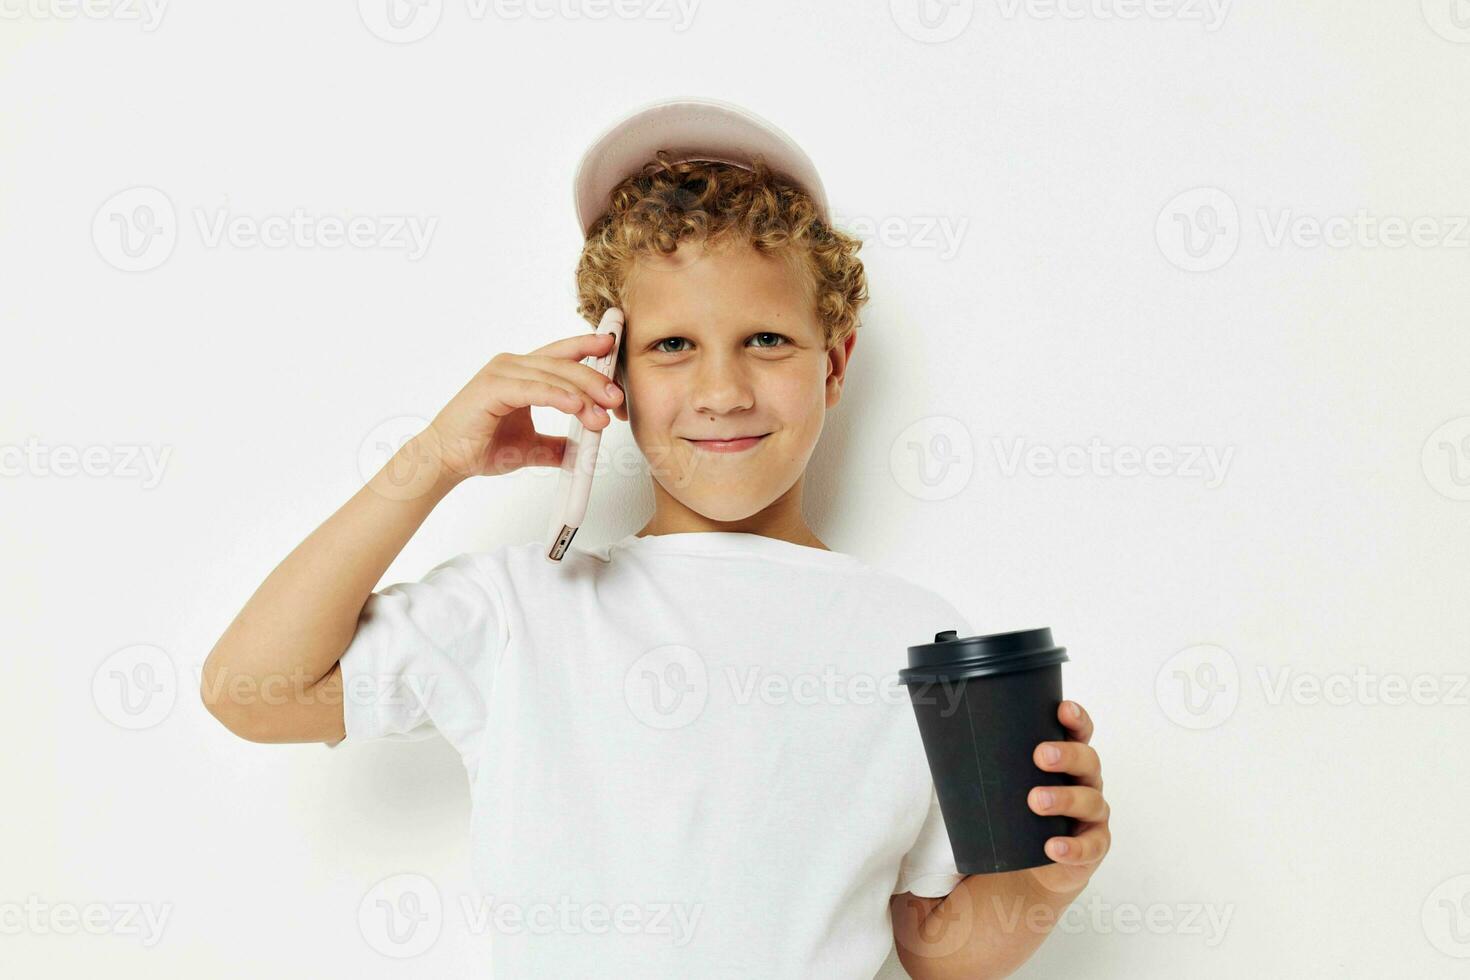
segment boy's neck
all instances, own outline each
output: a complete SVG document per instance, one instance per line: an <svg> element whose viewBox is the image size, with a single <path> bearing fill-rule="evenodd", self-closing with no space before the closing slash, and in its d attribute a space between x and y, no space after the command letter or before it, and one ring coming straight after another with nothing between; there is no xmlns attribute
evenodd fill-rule
<svg viewBox="0 0 1470 980"><path fill-rule="evenodd" d="M698 532L732 532L757 534L823 550L829 550L808 527L801 513L801 481L761 511L746 518L733 521L714 520L680 503L654 481L655 513L648 523L635 534L639 537L664 534Z"/></svg>

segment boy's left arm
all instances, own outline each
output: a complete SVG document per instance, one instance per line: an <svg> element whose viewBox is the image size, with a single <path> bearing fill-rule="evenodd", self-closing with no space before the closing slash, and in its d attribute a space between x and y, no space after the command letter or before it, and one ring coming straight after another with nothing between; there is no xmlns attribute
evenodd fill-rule
<svg viewBox="0 0 1470 980"><path fill-rule="evenodd" d="M901 964L914 980L987 980L1009 976L1041 945L1071 901L1081 893L1110 847L1109 807L1103 796L1099 757L1089 743L1095 728L1089 715L1075 702L1063 701L1057 715L1068 733L1068 741L1039 743L1034 752L1035 764L1042 770L1068 773L1076 777L1076 786L1033 787L1027 799L1032 810L1042 815L1066 815L1077 820L1076 836L1050 838L1045 851L1055 863L1013 872L968 876L945 898L923 898L905 892L890 899L895 942Z"/></svg>

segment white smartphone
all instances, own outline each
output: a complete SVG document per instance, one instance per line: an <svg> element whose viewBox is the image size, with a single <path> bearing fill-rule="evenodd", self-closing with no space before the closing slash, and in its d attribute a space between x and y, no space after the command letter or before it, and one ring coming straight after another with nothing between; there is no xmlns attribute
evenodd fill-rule
<svg viewBox="0 0 1470 980"><path fill-rule="evenodd" d="M546 557L553 562L561 560L585 517L602 434L602 430L587 430L576 416L572 415L554 497L548 533L550 542ZM584 358L582 362L592 367L610 380L614 377L624 325L624 313L614 306L605 312L595 332L613 334L614 341L607 354L597 357Z"/></svg>

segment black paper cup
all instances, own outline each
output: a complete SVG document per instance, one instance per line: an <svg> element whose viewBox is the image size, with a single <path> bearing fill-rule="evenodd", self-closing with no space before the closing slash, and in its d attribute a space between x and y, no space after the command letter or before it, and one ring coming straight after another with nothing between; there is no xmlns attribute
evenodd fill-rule
<svg viewBox="0 0 1470 980"><path fill-rule="evenodd" d="M1074 784L1069 774L1047 772L1034 765L1033 754L1039 742L1067 740L1067 732L1056 716L1062 697L1061 664L1068 660L1065 648L1054 645L1049 627L961 639L953 629L936 634L934 642L908 647L909 667L898 672L910 696L958 870L965 875L1013 871L1053 863L1045 852L1044 843L1053 836L1072 836L1074 822L1066 816L1040 816L1030 809L1027 796L1033 786Z"/></svg>

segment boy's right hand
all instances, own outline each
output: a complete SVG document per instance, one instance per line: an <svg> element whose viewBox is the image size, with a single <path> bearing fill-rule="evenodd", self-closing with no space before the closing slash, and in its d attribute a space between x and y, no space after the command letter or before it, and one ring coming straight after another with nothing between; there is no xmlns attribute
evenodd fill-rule
<svg viewBox="0 0 1470 980"><path fill-rule="evenodd" d="M601 406L618 406L623 393L597 370L581 362L583 358L606 355L613 344L611 333L588 333L558 340L527 354L500 353L490 360L433 419L424 435L442 463L461 477L507 474L527 465L560 466L567 437L545 435L535 430L530 411L532 405L551 407L578 418L590 430L601 430L612 422Z"/></svg>

